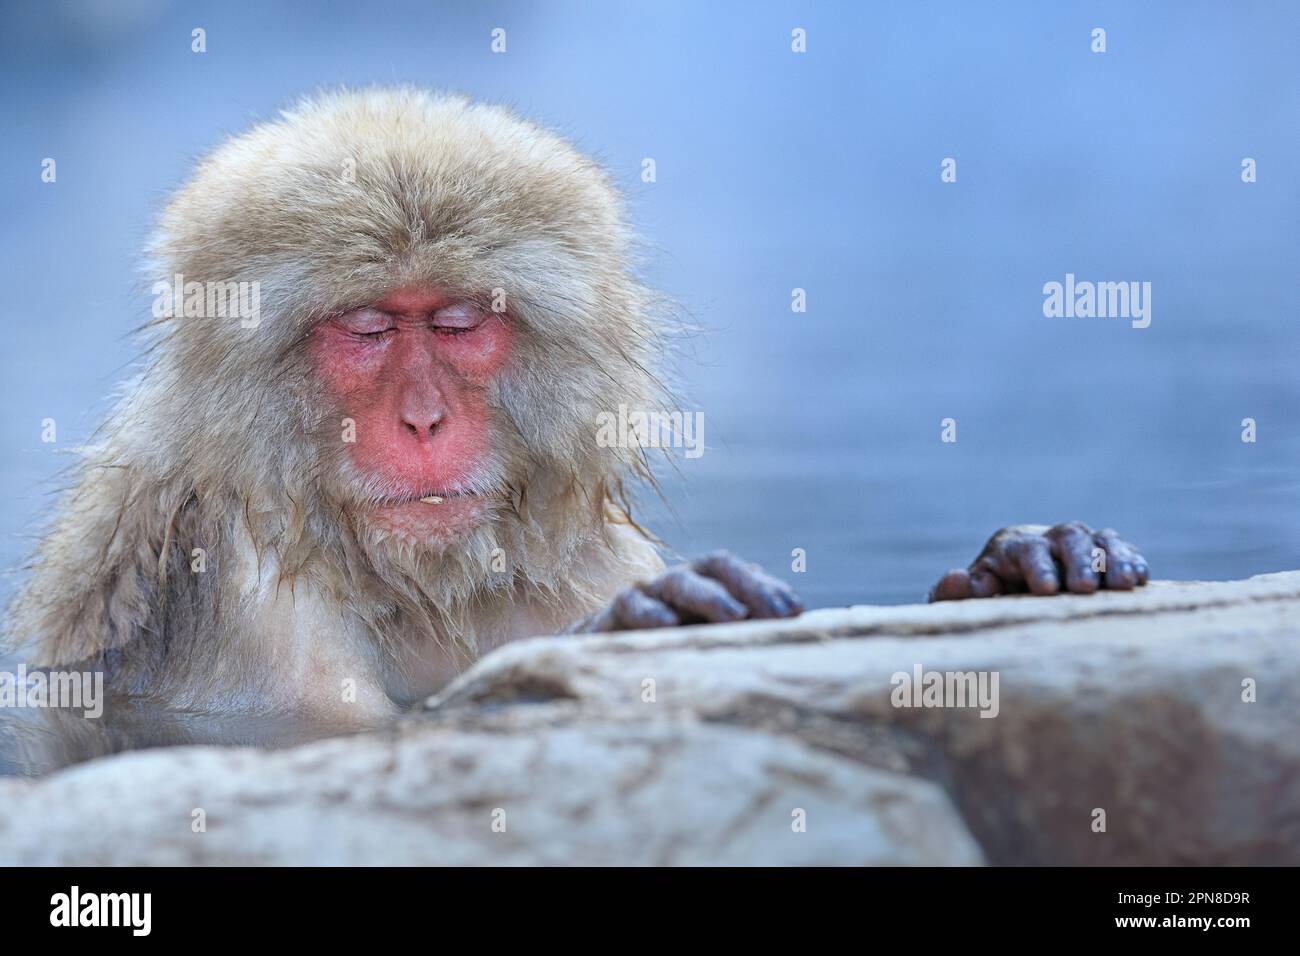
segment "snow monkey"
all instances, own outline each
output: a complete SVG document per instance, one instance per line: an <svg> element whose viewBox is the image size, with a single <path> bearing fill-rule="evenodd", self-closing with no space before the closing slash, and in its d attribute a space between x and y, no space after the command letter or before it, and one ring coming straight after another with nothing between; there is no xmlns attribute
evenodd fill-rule
<svg viewBox="0 0 1300 956"><path fill-rule="evenodd" d="M621 200L602 171L561 139L494 106L408 88L323 93L223 144L207 157L164 209L148 251L155 303L140 374L86 449L7 623L29 666L96 668L115 691L207 712L389 713L432 692L483 652L521 636L794 616L803 608L788 585L726 552L668 570L627 504L632 484L653 477L641 443L596 441L601 413L669 408L656 371L666 346L661 301L635 278ZM1073 526L1000 532L970 572L950 572L934 596L964 597L1027 589L1040 593L1066 588L1130 587L1146 578L1145 565L1122 541ZM1093 542L1108 549L1112 563L1102 576L1091 571Z"/></svg>

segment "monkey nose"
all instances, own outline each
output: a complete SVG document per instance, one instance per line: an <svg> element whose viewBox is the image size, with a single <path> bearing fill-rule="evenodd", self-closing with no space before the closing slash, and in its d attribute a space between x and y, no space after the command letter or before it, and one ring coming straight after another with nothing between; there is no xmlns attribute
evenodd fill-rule
<svg viewBox="0 0 1300 956"><path fill-rule="evenodd" d="M443 419L443 410L432 408L418 409L406 408L402 414L402 427L404 432L418 440L426 440L431 437Z"/></svg>

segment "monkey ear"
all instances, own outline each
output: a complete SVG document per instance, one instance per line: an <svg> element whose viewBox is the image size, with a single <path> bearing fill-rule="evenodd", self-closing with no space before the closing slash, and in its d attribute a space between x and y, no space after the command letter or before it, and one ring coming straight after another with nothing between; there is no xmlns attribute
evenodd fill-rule
<svg viewBox="0 0 1300 956"><path fill-rule="evenodd" d="M6 629L7 645L24 650L29 666L60 666L98 660L108 651L126 646L150 629L160 583L159 562L171 516L160 520L160 501L154 494L148 502L127 466L88 464L60 507L58 519L37 549L29 582L14 603Z"/></svg>

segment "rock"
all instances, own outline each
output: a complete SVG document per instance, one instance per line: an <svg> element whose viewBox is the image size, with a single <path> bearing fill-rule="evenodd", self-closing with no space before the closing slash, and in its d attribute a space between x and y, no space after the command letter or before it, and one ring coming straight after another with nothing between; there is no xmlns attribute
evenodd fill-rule
<svg viewBox="0 0 1300 956"><path fill-rule="evenodd" d="M492 653L413 716L382 732L315 742L277 752L231 747L183 747L107 757L35 780L0 780L0 860L10 864L90 863L801 864L1300 864L1300 571L1221 583L1155 583L1140 592L816 611L791 622L763 622L521 642ZM986 706L894 707L901 678L918 670L983 675ZM204 811L207 832L191 832L197 809Z"/></svg>
<svg viewBox="0 0 1300 956"><path fill-rule="evenodd" d="M41 783L8 785L1 836L6 863L155 865L234 864L404 865L529 864L837 864L978 863L981 854L940 790L931 784L817 753L796 741L727 727L660 721L636 726L534 727L507 734L450 730L407 722L397 733L339 739L271 754L225 748L189 748L132 754L62 772ZM806 833L792 832L792 812L799 808L812 822ZM190 831L195 809L205 812L206 833Z"/></svg>

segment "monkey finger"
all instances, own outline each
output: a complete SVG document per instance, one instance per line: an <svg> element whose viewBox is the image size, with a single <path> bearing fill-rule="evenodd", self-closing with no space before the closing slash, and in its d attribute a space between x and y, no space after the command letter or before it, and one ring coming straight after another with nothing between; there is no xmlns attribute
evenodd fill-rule
<svg viewBox="0 0 1300 956"><path fill-rule="evenodd" d="M723 584L731 595L746 606L752 618L779 618L795 616L803 610L801 602L787 584L769 575L756 565L744 561L728 551L719 551L706 556L694 563L697 572Z"/></svg>
<svg viewBox="0 0 1300 956"><path fill-rule="evenodd" d="M1063 569L1066 589L1073 593L1094 593L1100 585L1098 574L1093 568L1093 550L1095 543L1090 533L1078 523L1056 525L1046 535L1051 547L1051 553Z"/></svg>
<svg viewBox="0 0 1300 956"><path fill-rule="evenodd" d="M1059 591L1060 584L1048 541L1040 536L1031 536L1018 541L1013 547L1013 553L1024 580L1031 592L1037 595L1052 595Z"/></svg>
<svg viewBox="0 0 1300 956"><path fill-rule="evenodd" d="M996 596L1003 593L1003 586L999 577L987 568L978 565L969 572L971 597L984 598Z"/></svg>
<svg viewBox="0 0 1300 956"><path fill-rule="evenodd" d="M618 595L612 605L612 609L621 629L643 629L674 626L681 622L671 608L656 598L636 588L629 588Z"/></svg>
<svg viewBox="0 0 1300 956"><path fill-rule="evenodd" d="M622 629L612 604L599 611L589 615L577 621L562 633L573 634L592 634L612 632Z"/></svg>
<svg viewBox="0 0 1300 956"><path fill-rule="evenodd" d="M931 590L929 596L929 602L966 599L973 596L972 577L970 573L963 569L953 569L944 574Z"/></svg>
<svg viewBox="0 0 1300 956"><path fill-rule="evenodd" d="M1150 576L1148 563L1143 555L1131 544L1125 540L1116 536L1119 542L1125 550L1127 559L1132 565L1136 581L1136 586L1143 586L1147 584Z"/></svg>
<svg viewBox="0 0 1300 956"><path fill-rule="evenodd" d="M675 611L685 624L691 619L708 622L723 622L741 620L747 617L748 612L745 606L734 598L722 584L699 574L686 567L682 567L669 571L655 581L643 586L643 590Z"/></svg>
<svg viewBox="0 0 1300 956"><path fill-rule="evenodd" d="M1140 554L1136 554L1135 564L1135 568L1137 575L1137 582L1138 586L1145 586L1149 580L1149 567L1144 557Z"/></svg>
<svg viewBox="0 0 1300 956"><path fill-rule="evenodd" d="M779 609L776 617L794 617L802 614L805 609L803 602L791 586L781 579L769 575L755 565L754 571L762 587L766 588Z"/></svg>
<svg viewBox="0 0 1300 956"><path fill-rule="evenodd" d="M1130 590L1136 586L1139 578L1133 549L1111 529L1104 529L1093 534L1094 542L1105 551L1105 571L1103 577L1105 588L1117 590Z"/></svg>

